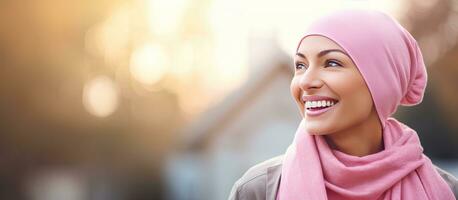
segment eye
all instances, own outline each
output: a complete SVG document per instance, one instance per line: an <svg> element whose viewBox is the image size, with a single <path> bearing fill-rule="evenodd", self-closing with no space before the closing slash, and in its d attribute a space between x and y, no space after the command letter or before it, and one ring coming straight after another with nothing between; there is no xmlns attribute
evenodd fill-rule
<svg viewBox="0 0 458 200"><path fill-rule="evenodd" d="M334 67L341 66L342 66L338 61L332 60L327 60L326 62L326 66Z"/></svg>
<svg viewBox="0 0 458 200"><path fill-rule="evenodd" d="M298 70L307 69L306 65L303 63L297 63L295 64L296 70Z"/></svg>

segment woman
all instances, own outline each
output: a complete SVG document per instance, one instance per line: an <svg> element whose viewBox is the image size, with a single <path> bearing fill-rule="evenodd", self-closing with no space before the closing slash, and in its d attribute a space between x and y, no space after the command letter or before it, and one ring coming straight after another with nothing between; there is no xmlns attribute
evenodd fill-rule
<svg viewBox="0 0 458 200"><path fill-rule="evenodd" d="M411 199L452 200L458 193L458 182L456 178L432 164L431 160L425 155L417 134L413 129L391 117L399 105L410 106L419 104L422 100L427 81L427 74L422 55L414 38L394 19L380 12L360 10L344 10L324 17L313 23L298 45L295 57L295 74L291 84L291 93L297 104L303 119L298 128L294 140L284 155L270 159L249 169L233 186L229 199L309 200L340 199L364 200L387 199Z"/></svg>

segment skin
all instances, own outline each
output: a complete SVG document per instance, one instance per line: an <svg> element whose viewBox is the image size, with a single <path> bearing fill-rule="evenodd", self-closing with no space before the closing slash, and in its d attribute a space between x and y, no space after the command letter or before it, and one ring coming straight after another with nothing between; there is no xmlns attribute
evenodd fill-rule
<svg viewBox="0 0 458 200"><path fill-rule="evenodd" d="M306 129L308 133L315 135L323 135L331 148L335 149L347 154L360 157L372 154L383 150L382 128L369 90L362 76L349 55L337 44L333 41L325 37L313 35L307 37L302 40L295 57L295 74L291 83L291 93L297 104L301 114L306 121ZM318 95L330 97L340 101L332 107L335 107L318 116L308 116L305 112L305 106L301 99L301 95ZM317 55L322 51L326 51L321 56Z"/></svg>

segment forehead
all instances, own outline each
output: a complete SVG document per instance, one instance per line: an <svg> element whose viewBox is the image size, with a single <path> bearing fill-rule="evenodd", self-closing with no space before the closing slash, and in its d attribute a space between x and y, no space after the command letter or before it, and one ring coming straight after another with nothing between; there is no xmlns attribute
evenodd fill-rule
<svg viewBox="0 0 458 200"><path fill-rule="evenodd" d="M332 49L337 49L341 50L345 52L339 45L330 39L326 37L318 35L312 35L305 37L301 42L297 51L304 54L311 53L315 53L319 52L323 50Z"/></svg>

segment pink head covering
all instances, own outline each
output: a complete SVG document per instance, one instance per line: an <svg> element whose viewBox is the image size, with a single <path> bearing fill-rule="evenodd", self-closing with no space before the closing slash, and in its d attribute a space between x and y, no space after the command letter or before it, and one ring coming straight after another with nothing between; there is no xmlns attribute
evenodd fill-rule
<svg viewBox="0 0 458 200"><path fill-rule="evenodd" d="M304 126L307 122L303 120L299 126L294 139L284 156L281 178L277 199L284 200L310 199L319 200L335 199L348 200L432 199L451 200L455 199L451 190L435 169L430 159L425 155L416 131L389 116L396 111L398 105L418 105L422 100L427 81L426 70L420 50L414 38L395 20L387 15L376 11L352 10L345 10L336 12L320 19L311 26L304 36L317 35L325 36L340 45L350 56L362 75L369 89L380 120L383 128L383 134L384 150L373 154L361 157L349 155L329 147L323 136L310 134L305 131Z"/></svg>
<svg viewBox="0 0 458 200"><path fill-rule="evenodd" d="M324 36L332 40L341 46L350 56L362 75L371 93L378 115L383 127L387 118L396 111L399 104L407 106L418 105L422 100L427 82L427 73L421 52L416 41L409 32L404 29L398 22L391 17L381 12L359 10L349 11L340 11L322 18L315 22L309 29L303 38L312 35L319 35Z"/></svg>

